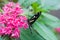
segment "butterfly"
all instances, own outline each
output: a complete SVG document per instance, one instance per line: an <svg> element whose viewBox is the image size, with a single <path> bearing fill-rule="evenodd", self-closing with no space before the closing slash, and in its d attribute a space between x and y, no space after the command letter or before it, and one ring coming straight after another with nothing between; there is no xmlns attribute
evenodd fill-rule
<svg viewBox="0 0 60 40"><path fill-rule="evenodd" d="M29 27L30 31L31 31L32 24L40 17L41 13L41 11L39 12L34 15L29 19L28 20ZM33 32L31 32L31 33L32 33Z"/></svg>
<svg viewBox="0 0 60 40"><path fill-rule="evenodd" d="M29 19L28 18L28 23L30 27L39 17L40 17L41 13L42 12L39 12L34 15Z"/></svg>

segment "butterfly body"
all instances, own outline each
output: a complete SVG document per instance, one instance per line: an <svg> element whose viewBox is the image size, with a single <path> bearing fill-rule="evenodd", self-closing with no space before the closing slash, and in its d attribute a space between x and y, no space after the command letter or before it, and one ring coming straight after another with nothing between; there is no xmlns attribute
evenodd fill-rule
<svg viewBox="0 0 60 40"><path fill-rule="evenodd" d="M28 20L29 27L31 34L32 32L32 24L40 17L41 13L42 12L39 12L34 15L29 19Z"/></svg>
<svg viewBox="0 0 60 40"><path fill-rule="evenodd" d="M41 12L39 12L37 13L29 19L28 18L28 23L30 27L37 19L38 19L41 14Z"/></svg>

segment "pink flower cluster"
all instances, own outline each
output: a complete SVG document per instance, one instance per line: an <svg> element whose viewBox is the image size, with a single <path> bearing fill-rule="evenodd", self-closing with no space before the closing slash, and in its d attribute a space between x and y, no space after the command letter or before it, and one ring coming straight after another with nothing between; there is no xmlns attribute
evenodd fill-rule
<svg viewBox="0 0 60 40"><path fill-rule="evenodd" d="M10 2L10 3L3 5L5 6L1 9L3 9L3 13L0 13L0 33L1 37L3 35L9 35L10 37L17 38L20 36L20 28L22 28L27 29L28 27L27 17L20 14L24 13L23 12L23 11L19 4L17 3Z"/></svg>
<svg viewBox="0 0 60 40"><path fill-rule="evenodd" d="M58 33L60 33L60 27L56 27L58 28L55 28L55 31Z"/></svg>

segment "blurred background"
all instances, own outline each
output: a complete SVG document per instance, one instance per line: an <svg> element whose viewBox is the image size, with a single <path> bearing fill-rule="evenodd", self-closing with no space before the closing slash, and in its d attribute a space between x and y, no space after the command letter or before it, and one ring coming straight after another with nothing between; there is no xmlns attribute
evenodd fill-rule
<svg viewBox="0 0 60 40"><path fill-rule="evenodd" d="M2 9L3 5L8 3L9 2L14 2L17 3L18 1L24 11L25 14L26 12L26 16L30 18L31 17L33 17L31 16L38 12L42 11L42 14L41 15L35 23L34 23L31 31L29 29L25 30L22 29L22 31L19 39L17 40L20 40L20 38L23 40L46 40L44 39L49 40L60 40L60 30L59 28L59 32L58 32L54 29L59 27L60 28L60 0L0 0L0 11L3 12ZM31 32L32 30L33 34L29 33ZM29 14L29 15L28 16L28 14Z"/></svg>
<svg viewBox="0 0 60 40"><path fill-rule="evenodd" d="M51 10L49 13L59 18L60 20L60 10L59 9L57 10Z"/></svg>

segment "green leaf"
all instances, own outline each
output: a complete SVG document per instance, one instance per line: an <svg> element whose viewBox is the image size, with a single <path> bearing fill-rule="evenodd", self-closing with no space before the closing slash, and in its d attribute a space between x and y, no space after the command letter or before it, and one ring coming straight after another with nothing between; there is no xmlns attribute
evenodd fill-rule
<svg viewBox="0 0 60 40"><path fill-rule="evenodd" d="M34 11L34 13L40 12L37 10L40 10L39 5L37 2L33 2L35 3L31 3L33 4L31 5Z"/></svg>
<svg viewBox="0 0 60 40"><path fill-rule="evenodd" d="M42 13L42 15L48 19L49 19L53 21L59 21L59 19L58 18L47 13Z"/></svg>
<svg viewBox="0 0 60 40"><path fill-rule="evenodd" d="M1 38L0 36L0 40L4 40Z"/></svg>
<svg viewBox="0 0 60 40"><path fill-rule="evenodd" d="M25 8L30 7L28 6L32 6L30 5L35 2L40 1L41 0L19 0L18 2ZM41 2L37 2L39 3Z"/></svg>
<svg viewBox="0 0 60 40"><path fill-rule="evenodd" d="M21 33L21 38L20 36L21 40L44 40L43 37L39 36L34 30L33 28L32 30L32 34L31 32L28 28L27 30L22 30Z"/></svg>
<svg viewBox="0 0 60 40"><path fill-rule="evenodd" d="M41 0L41 4L44 9L51 10L55 10L60 9L60 0Z"/></svg>
<svg viewBox="0 0 60 40"><path fill-rule="evenodd" d="M39 21L41 21L45 24L53 28L58 27L60 26L60 22L58 18L49 14L45 13L42 13L43 16L41 20L39 17Z"/></svg>
<svg viewBox="0 0 60 40"><path fill-rule="evenodd" d="M60 0L19 0L18 2L25 7L29 7L32 3L36 2L39 3L44 10L55 10L60 9Z"/></svg>
<svg viewBox="0 0 60 40"><path fill-rule="evenodd" d="M43 23L40 23L39 21L34 24L34 29L41 35L47 40L58 40L52 31L46 27Z"/></svg>
<svg viewBox="0 0 60 40"><path fill-rule="evenodd" d="M17 0L13 0L14 3L15 1L15 3L19 1Z"/></svg>

